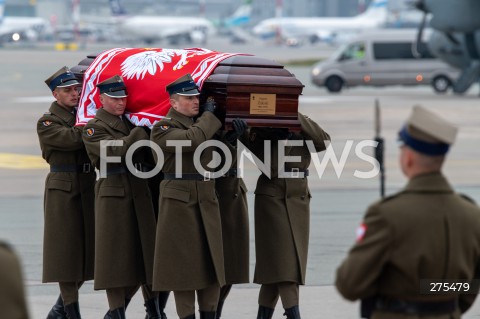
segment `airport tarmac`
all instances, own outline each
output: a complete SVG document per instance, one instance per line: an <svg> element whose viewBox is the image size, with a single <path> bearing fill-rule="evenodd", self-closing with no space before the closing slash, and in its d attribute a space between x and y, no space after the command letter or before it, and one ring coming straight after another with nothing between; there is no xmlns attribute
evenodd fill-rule
<svg viewBox="0 0 480 319"><path fill-rule="evenodd" d="M355 154L355 149L362 141L374 139L373 106L377 99L381 107L382 135L385 139L386 189L387 194L393 193L402 187L406 181L400 172L397 161L398 149L396 142L397 132L415 104L420 104L455 122L460 128L457 140L451 151L444 170L454 187L480 202L480 118L478 86L474 86L465 96L438 95L429 87L351 88L339 94L330 94L310 83L309 74L310 66L287 66L286 66L305 86L300 102L299 110L313 118L331 135L333 150L340 163L327 165L322 175L312 166L309 180L313 197L311 208L310 252L307 275L307 286L301 289L300 304L304 318L358 318L358 304L345 301L339 296L333 285L335 270L353 243L355 229L361 220L367 205L378 198L379 178L359 179L354 176L355 171L365 172L372 169L372 165ZM7 240L15 246L23 261L30 312L33 319L44 318L59 292L55 284L41 284L43 221L42 199L44 179L49 169L41 158L35 127L37 119L47 110L52 98L43 80L63 65L74 66L88 54L103 49L97 46L79 51L19 50L12 48L0 51L0 84L2 124L0 130L0 238ZM279 61L306 60L328 55L329 47L320 53L317 48L288 48L232 46L220 41L208 48L228 52L244 52ZM235 287L225 306L224 317L243 319L255 317L258 285L248 284ZM86 283L81 292L80 301L84 318L102 317L107 305L104 291L94 292L91 283ZM248 165L245 177L251 204L258 170ZM137 294L127 314L131 319L143 315L141 297ZM480 318L480 302L477 302L464 318ZM168 318L176 318L172 297L167 306ZM251 270L254 264L253 230L251 244ZM279 305L274 318L283 318Z"/></svg>

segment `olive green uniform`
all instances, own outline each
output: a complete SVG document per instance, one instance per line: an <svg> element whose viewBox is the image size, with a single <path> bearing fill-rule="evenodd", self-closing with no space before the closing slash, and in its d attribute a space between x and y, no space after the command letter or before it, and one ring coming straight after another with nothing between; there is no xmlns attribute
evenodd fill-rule
<svg viewBox="0 0 480 319"><path fill-rule="evenodd" d="M282 282L305 283L305 277L308 251L310 211L309 205L311 196L309 191L307 178L278 178L278 149L277 145L278 137L269 130L260 128L251 128L248 141L246 141L248 147L259 159L264 160L264 140L271 140L271 180L263 174L258 178L255 194L255 232L256 264L254 278L254 283L265 284L270 284ZM299 114L298 118L301 124L301 132L292 134L289 140L312 140L316 153L326 149L325 141L330 140L330 136L313 121L306 116ZM286 146L284 155L291 156L298 156L302 159L298 162L286 162L285 167L285 172L305 172L311 163L311 152L303 142L303 146Z"/></svg>
<svg viewBox="0 0 480 319"><path fill-rule="evenodd" d="M242 178L236 176L236 169L237 165L236 156L236 147L232 146L221 134L216 137L229 148L232 159L231 169L224 177L220 177L215 180L215 187L218 197L221 217L223 246L225 269L225 279L227 285L245 283L249 283L249 222L247 198L246 196L247 188Z"/></svg>
<svg viewBox="0 0 480 319"><path fill-rule="evenodd" d="M420 317L436 319L460 318L460 312L466 311L474 301L476 294L461 295L457 293L433 295L420 294L420 279L433 279L470 280L480 277L480 210L474 203L455 193L441 172L419 175L411 179L403 191L377 202L370 206L364 218L356 243L337 271L336 287L345 298L353 300L374 296L393 299L424 302L432 302L458 299L460 307L456 311L439 315L425 315ZM420 316L380 311L373 311L372 319L418 318Z"/></svg>
<svg viewBox="0 0 480 319"><path fill-rule="evenodd" d="M167 146L167 141L192 141L191 147L181 147L182 163L182 174L199 174L195 168L193 157L194 152L201 143L209 140L221 126L221 122L210 112L206 112L195 121L171 108L166 117L152 128L151 139L161 147L165 158L163 169L166 178L161 182L153 280L153 289L157 291L177 291L198 290L216 285L221 286L225 284L225 277L220 214L218 201L215 191L215 181L211 180L167 179L168 175L176 174L175 163L176 150L174 146ZM206 149L199 158L204 168L212 160L212 150Z"/></svg>
<svg viewBox="0 0 480 319"><path fill-rule="evenodd" d="M37 131L43 158L51 165L51 171L47 176L45 184L44 203L44 224L43 269L43 282L80 282L93 279L94 268L94 188L96 175L88 157L82 139L82 127L74 127L75 121L75 115L53 102L48 112L39 119L37 125Z"/></svg>
<svg viewBox="0 0 480 319"><path fill-rule="evenodd" d="M18 257L17 256L8 245L0 241L0 307L1 318L16 319L29 319L27 308L22 272L22 268Z"/></svg>
<svg viewBox="0 0 480 319"><path fill-rule="evenodd" d="M153 271L153 260L155 237L155 219L151 196L146 179L136 177L126 168L125 156L130 146L137 141L149 138L143 127L135 127L122 116L123 120L119 117L111 114L100 108L95 117L85 126L83 138L89 155L96 167L100 169L100 140L123 140L123 146L107 147L107 155L111 157L116 156L121 157L121 163L107 163L107 177L99 179L95 186L96 247L95 256L95 289L130 287L143 283L151 284ZM140 148L135 151L132 160L134 164L142 164L151 150L147 148Z"/></svg>

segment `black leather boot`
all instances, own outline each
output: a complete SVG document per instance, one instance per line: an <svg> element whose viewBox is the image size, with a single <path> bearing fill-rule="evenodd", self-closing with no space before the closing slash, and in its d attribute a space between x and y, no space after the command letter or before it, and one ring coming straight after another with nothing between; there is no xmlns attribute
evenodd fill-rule
<svg viewBox="0 0 480 319"><path fill-rule="evenodd" d="M164 311L166 306L166 304L170 294L170 291L160 291L158 297L158 302L161 318L162 319L167 319L167 317Z"/></svg>
<svg viewBox="0 0 480 319"><path fill-rule="evenodd" d="M215 319L216 313L215 311L211 312L200 311L200 319Z"/></svg>
<svg viewBox="0 0 480 319"><path fill-rule="evenodd" d="M108 312L104 315L104 319L113 319L111 315L111 312L110 311L106 311ZM129 303L130 303L131 299L125 299L125 306L124 310L125 312Z"/></svg>
<svg viewBox="0 0 480 319"><path fill-rule="evenodd" d="M274 309L265 307L260 305L259 306L257 317L257 319L271 319L273 315L274 311Z"/></svg>
<svg viewBox="0 0 480 319"><path fill-rule="evenodd" d="M67 319L66 314L64 310L64 306L62 298L60 294L56 302L52 307L52 308L48 314L46 319Z"/></svg>
<svg viewBox="0 0 480 319"><path fill-rule="evenodd" d="M126 319L125 314L125 308L123 307L118 308L113 310L110 310L109 313L112 319Z"/></svg>
<svg viewBox="0 0 480 319"><path fill-rule="evenodd" d="M79 307L79 303L77 302L63 306L66 313L67 318L70 319L81 319L81 317Z"/></svg>
<svg viewBox="0 0 480 319"><path fill-rule="evenodd" d="M224 302L225 301L220 300L217 305L216 315L216 319L220 319L222 313Z"/></svg>
<svg viewBox="0 0 480 319"><path fill-rule="evenodd" d="M290 308L286 309L284 314L287 318L285 319L301 319L300 313L299 310L299 306L297 305Z"/></svg>
<svg viewBox="0 0 480 319"><path fill-rule="evenodd" d="M146 315L145 319L161 319L161 317L158 302L158 298L154 298L147 300L144 305L146 309Z"/></svg>

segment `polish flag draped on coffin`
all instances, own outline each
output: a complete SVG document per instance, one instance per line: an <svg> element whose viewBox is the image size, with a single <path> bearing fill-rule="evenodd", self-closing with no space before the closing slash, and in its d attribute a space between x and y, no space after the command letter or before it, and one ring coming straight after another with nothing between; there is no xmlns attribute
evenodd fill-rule
<svg viewBox="0 0 480 319"><path fill-rule="evenodd" d="M204 80L208 77L222 60L238 54L234 53L224 53L201 48L177 49L147 48L116 48L100 53L85 72L81 96L77 114L77 125L84 125L91 119L95 117L96 111L101 105L99 99L99 91L95 85L115 75L120 75L123 79L127 88L128 97L125 115L136 126L152 126L167 114L170 107L168 93L164 87L189 72L197 85L201 88Z"/></svg>

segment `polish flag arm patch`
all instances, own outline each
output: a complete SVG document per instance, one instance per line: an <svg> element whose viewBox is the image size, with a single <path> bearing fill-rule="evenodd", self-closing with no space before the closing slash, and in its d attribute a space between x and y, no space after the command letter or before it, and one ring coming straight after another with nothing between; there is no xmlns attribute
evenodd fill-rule
<svg viewBox="0 0 480 319"><path fill-rule="evenodd" d="M366 225L362 223L356 230L356 242L360 242L364 238L367 228L367 226Z"/></svg>

